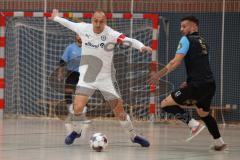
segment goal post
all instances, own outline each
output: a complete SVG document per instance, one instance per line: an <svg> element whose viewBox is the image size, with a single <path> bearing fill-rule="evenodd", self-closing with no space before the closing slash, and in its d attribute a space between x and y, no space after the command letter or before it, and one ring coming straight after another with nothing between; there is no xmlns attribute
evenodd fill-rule
<svg viewBox="0 0 240 160"><path fill-rule="evenodd" d="M3 109L5 104L4 97L4 90L5 86L4 73L5 62L4 49L6 45L5 36L5 27L6 21L4 16L2 12L0 15L0 120L3 116Z"/></svg>
<svg viewBox="0 0 240 160"><path fill-rule="evenodd" d="M44 27L43 19L52 15L51 13L35 12L1 12L0 19L1 34L0 53L0 65L1 69L0 74L0 88L3 92L0 92L0 112L4 109L4 113L23 115L44 116L52 116L51 112L55 106L55 100L62 99L63 95L54 91L49 88L43 91L42 86L46 83L44 79L50 75L56 68L65 47L73 41L74 33L60 25L48 20ZM159 25L158 21L159 15L155 14L149 14L113 13L107 13L108 25L114 29L129 36L130 24L130 20L133 20L133 38L140 40L146 45L152 46L153 51L151 56L142 54L134 49L130 55L128 50L116 49L114 57L114 64L117 71L117 80L120 84L120 91L125 102L124 107L128 109L129 106L133 106L132 116L136 118L144 118L153 120L156 110L156 104L157 100L155 95L157 87L153 85L147 85L146 81L149 71L154 73L157 69L157 57L158 35ZM99 112L106 116L112 113L108 111L100 111L99 108L95 110L95 106L102 105L103 102L99 100L97 95L94 99L90 99L91 109L90 116L99 116ZM84 21L89 22L92 15L92 13L65 12L58 15L65 18L80 18ZM44 71L42 69L42 48L46 47L46 52ZM133 62L128 63L126 56L133 56ZM45 32L47 42L43 43L43 33ZM129 101L129 92L134 92L133 96ZM134 82L134 86L129 86L130 79ZM127 70L134 67L134 71ZM42 97L44 92L47 97ZM129 76L132 72L134 77ZM8 63L5 65L5 60ZM43 44L47 46L42 47Z"/></svg>

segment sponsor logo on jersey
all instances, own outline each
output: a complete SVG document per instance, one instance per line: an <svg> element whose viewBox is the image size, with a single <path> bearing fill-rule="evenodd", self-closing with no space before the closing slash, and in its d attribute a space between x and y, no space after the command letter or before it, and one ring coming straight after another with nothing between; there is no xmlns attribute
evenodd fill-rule
<svg viewBox="0 0 240 160"><path fill-rule="evenodd" d="M104 43L96 44L92 44L91 42L87 42L84 44L88 47L93 48L100 48L98 47L104 48L105 43L104 45Z"/></svg>
<svg viewBox="0 0 240 160"><path fill-rule="evenodd" d="M104 43L100 43L100 47L103 48L104 48Z"/></svg>
<svg viewBox="0 0 240 160"><path fill-rule="evenodd" d="M177 49L178 50L180 50L182 47L182 43L179 43Z"/></svg>
<svg viewBox="0 0 240 160"><path fill-rule="evenodd" d="M199 43L202 49L202 54L208 54L207 47L204 39L202 38L200 38L199 41Z"/></svg>
<svg viewBox="0 0 240 160"><path fill-rule="evenodd" d="M86 42L85 45L92 48L98 48L99 46L99 44L93 44L90 42Z"/></svg>
<svg viewBox="0 0 240 160"><path fill-rule="evenodd" d="M85 35L89 40L90 36L89 34L85 34Z"/></svg>
<svg viewBox="0 0 240 160"><path fill-rule="evenodd" d="M104 35L102 35L101 38L102 41L105 41L106 40L106 36Z"/></svg>

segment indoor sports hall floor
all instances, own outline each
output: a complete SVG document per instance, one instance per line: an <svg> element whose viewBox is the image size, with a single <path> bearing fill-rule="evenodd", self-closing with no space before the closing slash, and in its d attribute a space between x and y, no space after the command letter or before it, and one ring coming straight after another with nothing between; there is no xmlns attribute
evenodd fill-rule
<svg viewBox="0 0 240 160"><path fill-rule="evenodd" d="M178 126L162 124L153 124L144 122L140 123L134 123L137 130L149 139L151 143L150 148L142 148L136 144L132 144L118 123L114 121L102 121L96 120L86 127L84 134L80 139L77 139L73 145L68 146L64 144L65 130L62 122L58 120L30 118L26 119L5 119L0 122L0 160L162 160L168 159L175 160L240 160L240 127L227 127L223 130L221 129L224 139L229 145L229 151L219 152L209 150L209 146L212 141L206 129L198 136L189 143L185 142L185 140L189 134L188 130L185 126L179 125ZM104 152L94 152L89 146L89 137L95 132L100 132L105 133L108 137L109 145Z"/></svg>

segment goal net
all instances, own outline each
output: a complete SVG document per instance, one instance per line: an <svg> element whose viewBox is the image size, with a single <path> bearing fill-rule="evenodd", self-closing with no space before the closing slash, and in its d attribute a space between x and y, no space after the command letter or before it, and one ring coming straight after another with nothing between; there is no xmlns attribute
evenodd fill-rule
<svg viewBox="0 0 240 160"><path fill-rule="evenodd" d="M59 62L65 48L71 43L75 41L75 33L55 22L49 21L39 17L12 17L7 19L6 28L6 48L5 52L7 63L5 72L6 80L6 89L5 93L6 107L4 111L5 114L11 114L29 116L44 116L51 117L65 114L66 110L62 107L64 99L64 94L55 89L50 84L56 82L49 82L49 77L59 66ZM114 63L117 73L117 80L124 103L125 110L138 119L148 119L150 98L150 88L146 81L147 80L150 67L150 63L152 59L150 54L141 54L136 50L117 46L114 50ZM119 18L115 18L108 21L108 25L114 29L125 34L125 35L139 40L146 45L150 45L154 35L153 36L152 20L137 18L132 20ZM87 115L94 117L112 117L113 115L111 110L98 91L90 98L88 111ZM156 97L159 97L171 89L171 85L164 82L160 86L161 90L157 89ZM90 22L90 19L84 19L85 22Z"/></svg>

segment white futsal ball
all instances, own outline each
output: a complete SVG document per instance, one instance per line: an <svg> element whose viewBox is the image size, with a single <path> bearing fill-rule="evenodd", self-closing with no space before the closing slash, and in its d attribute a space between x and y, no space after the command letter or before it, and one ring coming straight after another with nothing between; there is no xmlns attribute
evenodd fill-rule
<svg viewBox="0 0 240 160"><path fill-rule="evenodd" d="M101 133L95 133L95 135L94 133L90 139L90 147L94 150L98 152L100 152L104 150L108 144L108 141L106 135L105 135Z"/></svg>

